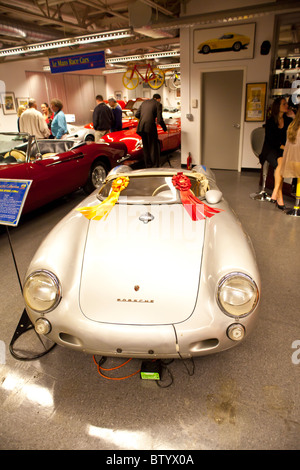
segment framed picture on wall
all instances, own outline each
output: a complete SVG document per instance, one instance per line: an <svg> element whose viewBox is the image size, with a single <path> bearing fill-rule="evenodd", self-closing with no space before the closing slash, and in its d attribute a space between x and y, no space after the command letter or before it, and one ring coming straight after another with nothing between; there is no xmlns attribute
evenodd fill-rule
<svg viewBox="0 0 300 470"><path fill-rule="evenodd" d="M267 83L247 83L246 86L246 96L245 117L245 121L250 122L264 122L265 118L266 99Z"/></svg>
<svg viewBox="0 0 300 470"><path fill-rule="evenodd" d="M17 96L16 100L17 104L17 109L21 106L29 107L28 106L28 104L29 98L18 98Z"/></svg>
<svg viewBox="0 0 300 470"><path fill-rule="evenodd" d="M122 92L120 91L116 91L115 90L114 95L117 100L122 100Z"/></svg>
<svg viewBox="0 0 300 470"><path fill-rule="evenodd" d="M15 114L17 113L14 94L13 92L5 92L0 94L3 113L7 115L8 114Z"/></svg>
<svg viewBox="0 0 300 470"><path fill-rule="evenodd" d="M194 31L193 51L194 55L194 63L223 61L253 58L255 34L255 23L248 23L250 24L245 24L230 26L226 26L218 28L196 29Z"/></svg>

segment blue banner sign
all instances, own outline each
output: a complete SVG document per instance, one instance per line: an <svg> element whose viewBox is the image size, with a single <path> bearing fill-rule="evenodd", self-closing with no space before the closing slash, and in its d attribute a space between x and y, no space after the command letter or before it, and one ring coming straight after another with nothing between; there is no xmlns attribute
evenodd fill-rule
<svg viewBox="0 0 300 470"><path fill-rule="evenodd" d="M92 53L80 54L69 56L53 58L49 58L51 73L60 73L81 70L99 68L105 68L105 55L104 51L97 51L99 52Z"/></svg>
<svg viewBox="0 0 300 470"><path fill-rule="evenodd" d="M5 225L17 226L20 217L32 180L16 180L0 179L0 224Z"/></svg>

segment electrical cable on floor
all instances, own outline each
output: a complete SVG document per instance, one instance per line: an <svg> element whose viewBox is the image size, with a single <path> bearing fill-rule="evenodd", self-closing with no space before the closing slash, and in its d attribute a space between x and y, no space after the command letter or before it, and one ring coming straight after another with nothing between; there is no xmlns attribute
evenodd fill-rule
<svg viewBox="0 0 300 470"><path fill-rule="evenodd" d="M102 365L106 360L107 359L103 357L97 362L95 355L93 355L93 359L95 364L96 364L98 372L103 378L110 380L122 380L127 379L139 373L140 369L131 374L128 375L123 377L110 377L104 374L103 371L108 372L113 371L119 369L129 363L132 359L133 358L131 358L127 360L123 363L118 366L110 368L103 368Z"/></svg>
<svg viewBox="0 0 300 470"><path fill-rule="evenodd" d="M170 369L166 366L170 364L175 360L173 359L169 360L161 360L161 365L163 369L167 372L171 380L167 385L162 385L162 381L157 381L157 385L161 388L166 388L170 387L173 383L174 382L174 378L170 370ZM194 360L195 359L191 358L190 359L192 365L192 369L190 370L187 364L185 359L183 359L181 355L178 352L181 361L182 361L189 376L193 376L195 371L195 365Z"/></svg>
<svg viewBox="0 0 300 470"><path fill-rule="evenodd" d="M195 365L193 357L190 358L190 361L192 365L192 370L190 371L188 367L185 359L181 356L179 352L178 353L178 354L186 369L189 376L193 376L195 371Z"/></svg>
<svg viewBox="0 0 300 470"><path fill-rule="evenodd" d="M97 367L98 372L100 376L106 379L118 381L119 380L124 380L134 376L141 372L141 369L140 369L128 375L121 377L111 377L105 374L109 372L117 370L123 367L130 362L132 358L127 359L126 361L119 365L111 368L105 368L101 366L106 362L107 358L102 355L98 362L94 354L93 356L93 360ZM175 360L173 359L169 360L159 360L163 371L164 371L168 374L169 382L165 383L163 379L155 380L158 387L163 388L168 388L173 384L174 380L173 374L167 366ZM187 364L185 359L178 353L181 360L184 365L187 372L189 376L194 375L195 369L195 364L193 358L190 359L192 366L191 371L187 365ZM155 358L152 362L156 362Z"/></svg>
<svg viewBox="0 0 300 470"><path fill-rule="evenodd" d="M167 363L163 363L163 361L161 361L162 369L166 371L168 373L170 380L170 382L165 385L164 385L162 380L156 381L157 386L161 388L166 388L170 387L173 383L174 382L174 378L171 372L167 366L169 363L173 362L173 360Z"/></svg>

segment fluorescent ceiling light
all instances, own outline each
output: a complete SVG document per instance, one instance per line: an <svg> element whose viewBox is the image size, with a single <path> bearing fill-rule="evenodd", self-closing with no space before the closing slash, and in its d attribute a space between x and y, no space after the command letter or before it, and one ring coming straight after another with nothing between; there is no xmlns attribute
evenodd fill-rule
<svg viewBox="0 0 300 470"><path fill-rule="evenodd" d="M22 54L33 52L38 52L46 50L72 46L96 42L121 39L126 38L134 36L133 35L130 29L124 29L122 30L110 31L108 32L91 34L72 38L60 39L52 41L30 44L25 46L15 47L0 50L0 57Z"/></svg>
<svg viewBox="0 0 300 470"><path fill-rule="evenodd" d="M174 64L170 64L158 65L157 67L160 69L165 69L180 68L180 63L172 63Z"/></svg>
<svg viewBox="0 0 300 470"><path fill-rule="evenodd" d="M104 69L102 73L105 74L113 74L120 73L124 73L128 70L125 68L120 68L118 69L114 69L110 70L110 69L105 70Z"/></svg>
<svg viewBox="0 0 300 470"><path fill-rule="evenodd" d="M119 57L114 58L106 59L106 64L110 64L127 61L142 60L148 59L165 58L169 57L180 56L180 52L174 51L170 51L166 52L152 53L140 55L135 55Z"/></svg>

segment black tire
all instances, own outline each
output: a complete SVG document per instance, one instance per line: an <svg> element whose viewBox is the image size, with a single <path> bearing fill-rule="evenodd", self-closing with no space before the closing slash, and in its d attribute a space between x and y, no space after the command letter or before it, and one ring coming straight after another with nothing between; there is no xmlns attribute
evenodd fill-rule
<svg viewBox="0 0 300 470"><path fill-rule="evenodd" d="M204 45L202 48L202 53L204 54L208 54L210 51L210 47L208 45Z"/></svg>
<svg viewBox="0 0 300 470"><path fill-rule="evenodd" d="M237 52L240 51L240 50L242 46L243 45L239 42L235 42L233 45L232 49Z"/></svg>
<svg viewBox="0 0 300 470"><path fill-rule="evenodd" d="M95 138L93 134L87 134L85 138L85 141L88 142L94 142L95 140Z"/></svg>
<svg viewBox="0 0 300 470"><path fill-rule="evenodd" d="M107 167L101 160L94 162L94 163L91 168L88 180L86 184L85 184L83 188L86 193L89 194L95 190L100 188L104 181L108 173L108 171Z"/></svg>

